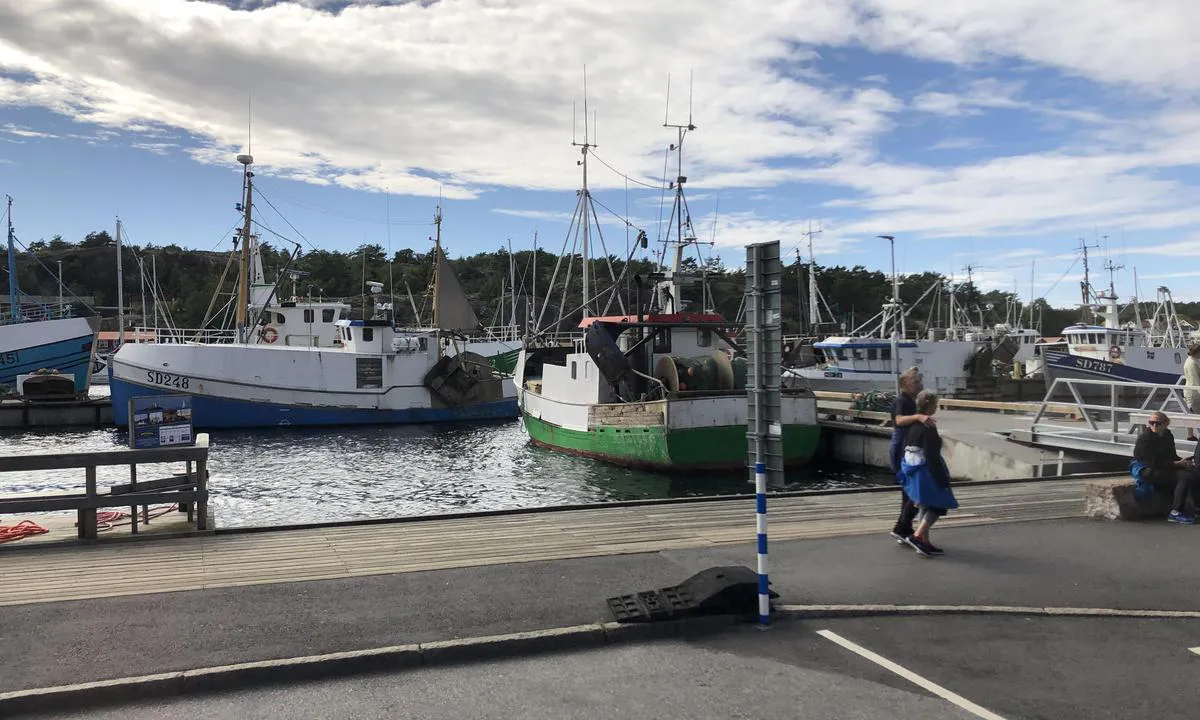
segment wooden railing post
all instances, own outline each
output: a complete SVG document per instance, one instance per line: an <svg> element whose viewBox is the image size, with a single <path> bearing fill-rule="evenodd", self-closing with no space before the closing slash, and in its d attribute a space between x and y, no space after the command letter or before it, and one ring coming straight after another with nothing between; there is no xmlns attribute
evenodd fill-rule
<svg viewBox="0 0 1200 720"><path fill-rule="evenodd" d="M135 535L139 533L139 524L136 504L130 508L131 526L131 533ZM131 463L129 467L130 469L130 490L131 494L137 492L137 467L136 463Z"/></svg>
<svg viewBox="0 0 1200 720"><path fill-rule="evenodd" d="M205 449L204 456L196 462L196 483L197 493L195 524L197 530L202 531L207 530L207 512L208 508L207 495L207 449Z"/></svg>
<svg viewBox="0 0 1200 720"><path fill-rule="evenodd" d="M95 507L91 507L80 510L78 519L79 525L79 537L89 540L97 539L97 511ZM97 496L97 480L96 465L90 463L86 468L86 477L85 494L89 500L95 500Z"/></svg>

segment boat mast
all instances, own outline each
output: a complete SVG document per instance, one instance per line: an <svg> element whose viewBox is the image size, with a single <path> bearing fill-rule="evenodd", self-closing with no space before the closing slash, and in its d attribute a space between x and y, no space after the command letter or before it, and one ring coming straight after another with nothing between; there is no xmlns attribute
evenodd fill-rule
<svg viewBox="0 0 1200 720"><path fill-rule="evenodd" d="M16 267L15 237L12 219L12 205L13 199L10 195L6 195L7 239L7 262L9 278L10 311L12 320L16 322L20 320L19 289L17 281Z"/></svg>
<svg viewBox="0 0 1200 720"><path fill-rule="evenodd" d="M585 65L583 80L584 139L581 144L573 137L571 146L580 148L582 158L578 163L582 168L582 184L579 207L581 213L580 226L582 237L582 252L581 256L582 266L582 312L584 318L590 317L591 293L590 250L591 203L588 182L588 158L590 149L599 146L591 142L592 137L587 120L588 108L586 78L586 67ZM573 133L575 128L573 118Z"/></svg>
<svg viewBox="0 0 1200 720"><path fill-rule="evenodd" d="M818 334L817 329L822 323L820 317L820 310L818 302L818 290L815 269L815 257L813 241L814 236L822 233L820 228L813 232L810 220L808 231L805 234L808 240L809 259L808 276L808 288L809 322L814 335Z"/></svg>
<svg viewBox="0 0 1200 720"><path fill-rule="evenodd" d="M440 290L440 271L442 250L440 240L440 231L442 219L440 199L436 209L434 221L435 225L435 237L433 238L435 245L433 299L432 297L433 327L440 330L440 312L438 299ZM439 345L439 357L440 355L440 343Z"/></svg>
<svg viewBox="0 0 1200 720"><path fill-rule="evenodd" d="M517 297L515 284L516 280L515 260L512 249L512 243L511 238L508 238L508 251L510 270L511 315L510 325L514 328L517 324Z"/></svg>
<svg viewBox="0 0 1200 720"><path fill-rule="evenodd" d="M237 155L237 161L244 166L244 181L245 195L243 211L244 221L241 233L241 261L239 271L236 316L236 324L239 341L244 342L248 341L249 273L251 258L252 184L253 173L251 169L253 158L250 154Z"/></svg>
<svg viewBox="0 0 1200 720"><path fill-rule="evenodd" d="M122 225L119 216L116 220L115 232L117 284L118 322L118 330L117 349L124 345L125 339L124 305L123 288L124 282L123 278L122 249Z"/></svg>
<svg viewBox="0 0 1200 720"><path fill-rule="evenodd" d="M688 180L682 171L682 146L687 133L696 130L692 117L691 94L689 89L689 115L687 124L673 124L669 122L669 105L670 79L668 75L667 108L664 114L663 127L677 129L677 141L670 146L668 150L677 152L677 176L673 184L675 191L672 213L665 238L663 259L665 262L667 247L672 244L670 240L671 224L675 226L675 236L673 264L667 285L668 290L671 294L672 312L682 312L683 308L681 286L676 280L682 266L684 247L697 243L684 193L684 186ZM702 286L702 298L707 296L707 288ZM683 235L686 226L687 236Z"/></svg>

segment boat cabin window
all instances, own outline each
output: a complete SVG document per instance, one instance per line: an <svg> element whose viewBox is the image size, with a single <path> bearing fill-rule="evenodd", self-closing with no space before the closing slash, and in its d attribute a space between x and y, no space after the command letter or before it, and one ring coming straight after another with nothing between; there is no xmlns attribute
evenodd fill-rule
<svg viewBox="0 0 1200 720"><path fill-rule="evenodd" d="M864 359L864 350L856 348L852 350L853 354L853 359L857 361Z"/></svg>
<svg viewBox="0 0 1200 720"><path fill-rule="evenodd" d="M281 325L285 324L286 319L284 315L280 313L275 313L275 320L277 324Z"/></svg>
<svg viewBox="0 0 1200 720"><path fill-rule="evenodd" d="M890 347L888 348L883 348L879 350L880 355L880 359L884 361L891 361L891 351Z"/></svg>
<svg viewBox="0 0 1200 720"><path fill-rule="evenodd" d="M373 341L373 328L364 327L362 331L363 342L369 342Z"/></svg>
<svg viewBox="0 0 1200 720"><path fill-rule="evenodd" d="M710 347L712 344L712 332L707 329L699 329L697 332L697 347Z"/></svg>
<svg viewBox="0 0 1200 720"><path fill-rule="evenodd" d="M322 323L331 323L335 321L335 310L331 308L327 308L322 310Z"/></svg>
<svg viewBox="0 0 1200 720"><path fill-rule="evenodd" d="M313 309L305 309L303 315L303 321L306 323L313 323L315 320L315 313Z"/></svg>
<svg viewBox="0 0 1200 720"><path fill-rule="evenodd" d="M871 348L867 350L867 358L870 362L878 359L878 353L879 355L878 349Z"/></svg>
<svg viewBox="0 0 1200 720"><path fill-rule="evenodd" d="M420 337L418 342L419 350L423 351L427 351L427 339L424 337Z"/></svg>
<svg viewBox="0 0 1200 720"><path fill-rule="evenodd" d="M571 378L576 380L577 376L577 362L572 360L571 365Z"/></svg>

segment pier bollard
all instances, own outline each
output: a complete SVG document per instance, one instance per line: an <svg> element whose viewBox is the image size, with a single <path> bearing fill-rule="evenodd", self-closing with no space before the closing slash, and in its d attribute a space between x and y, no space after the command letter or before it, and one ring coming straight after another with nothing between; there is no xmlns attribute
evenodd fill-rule
<svg viewBox="0 0 1200 720"><path fill-rule="evenodd" d="M757 551L758 601L758 615L760 625L765 626L770 624L770 592L768 574L767 518L766 514L767 490L767 475L764 463L758 461L755 466Z"/></svg>

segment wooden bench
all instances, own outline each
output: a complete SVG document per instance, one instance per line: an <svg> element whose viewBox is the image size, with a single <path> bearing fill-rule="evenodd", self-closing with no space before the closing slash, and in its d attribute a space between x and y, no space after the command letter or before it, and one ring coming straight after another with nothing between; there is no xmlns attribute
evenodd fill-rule
<svg viewBox="0 0 1200 720"><path fill-rule="evenodd" d="M1137 501L1134 492L1134 481L1132 477L1100 479L1085 486L1084 503L1084 514L1088 517L1097 519L1130 521L1159 518L1165 518L1171 510L1171 501L1163 494L1157 491L1144 501Z"/></svg>
<svg viewBox="0 0 1200 720"><path fill-rule="evenodd" d="M148 521L148 505L175 503L195 524L197 530L207 530L208 494L207 486L209 437L203 433L197 435L195 445L138 450L123 448L99 451L14 455L0 455L0 473L79 469L85 470L84 489L82 493L0 498L0 514L10 514L70 510L77 511L78 538L95 539L98 533L97 509L129 506L133 510L131 530L137 532L137 507L143 507L143 522ZM188 467L184 475L139 482L137 478L137 465L143 464L174 463L183 461ZM129 466L131 482L112 486L108 492L101 492L97 485L97 466Z"/></svg>

